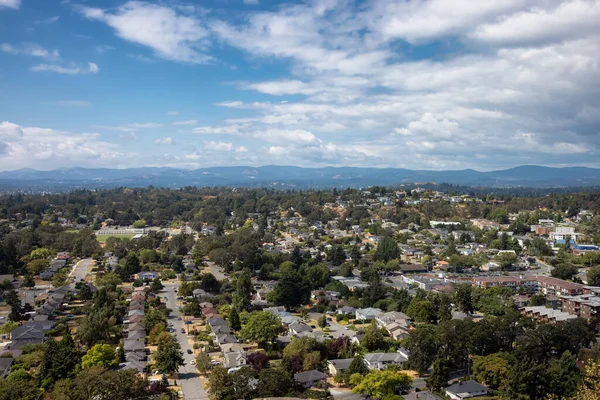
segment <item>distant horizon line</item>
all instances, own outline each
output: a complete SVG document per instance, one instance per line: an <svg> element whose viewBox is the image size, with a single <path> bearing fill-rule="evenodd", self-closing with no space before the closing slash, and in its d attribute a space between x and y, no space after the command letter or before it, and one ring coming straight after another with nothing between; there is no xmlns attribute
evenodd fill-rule
<svg viewBox="0 0 600 400"><path fill-rule="evenodd" d="M583 169L600 170L600 167L593 167L576 165L566 166L553 166L534 164L524 164L507 167L498 167L491 169L483 169L481 170L472 168L454 169L427 169L400 167L355 166L333 166L309 167L294 165L286 165L268 164L259 166L243 165L218 165L192 168L182 167L162 166L116 167L85 167L81 166L61 167L50 169L39 169L30 167L26 167L9 170L0 170L0 173L24 171L24 170L44 172L79 169L88 170L122 170L145 169L163 169L193 171L206 169L229 168L262 168L277 167L307 169L342 169L346 168L355 169L372 169L383 170L387 169L432 172L439 172L454 171L459 172L463 171L486 172L504 171L514 169L526 167L530 167L554 169L571 169L578 168Z"/></svg>

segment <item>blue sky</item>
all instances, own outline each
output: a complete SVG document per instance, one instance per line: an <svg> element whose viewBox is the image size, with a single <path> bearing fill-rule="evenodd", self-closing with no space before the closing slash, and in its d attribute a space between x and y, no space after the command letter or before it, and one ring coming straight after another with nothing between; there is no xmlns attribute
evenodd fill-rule
<svg viewBox="0 0 600 400"><path fill-rule="evenodd" d="M327 0L280 2L272 0L150 1L0 0L0 171L24 168L165 166L187 168L222 165L372 166L423 169L494 169L526 164L559 166L576 165L600 167L600 0L379 0L373 1Z"/></svg>

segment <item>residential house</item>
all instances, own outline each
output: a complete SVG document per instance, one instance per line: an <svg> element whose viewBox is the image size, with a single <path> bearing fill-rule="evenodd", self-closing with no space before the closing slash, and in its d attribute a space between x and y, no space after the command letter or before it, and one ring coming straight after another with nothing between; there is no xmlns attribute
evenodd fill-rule
<svg viewBox="0 0 600 400"><path fill-rule="evenodd" d="M366 366L370 369L383 370L389 365L397 365L401 370L403 363L407 361L407 357L399 353L368 353L363 356L364 361Z"/></svg>
<svg viewBox="0 0 600 400"><path fill-rule="evenodd" d="M335 376L340 373L342 373L348 369L353 359L351 358L348 359L344 359L328 360L328 369L329 373L331 376Z"/></svg>
<svg viewBox="0 0 600 400"><path fill-rule="evenodd" d="M244 352L235 351L237 352L230 352L223 354L223 366L226 368L234 368L242 366L247 364L247 354Z"/></svg>
<svg viewBox="0 0 600 400"><path fill-rule="evenodd" d="M356 311L356 309L352 307L348 306L343 306L345 307L338 308L336 311L336 313L342 315L346 315L350 316L351 315L355 315Z"/></svg>
<svg viewBox="0 0 600 400"><path fill-rule="evenodd" d="M315 387L318 383L326 384L326 380L327 376L323 373L317 370L312 370L294 374L294 381L299 385L305 388Z"/></svg>
<svg viewBox="0 0 600 400"><path fill-rule="evenodd" d="M217 341L219 345L225 344L238 343L239 343L239 341L237 337L231 334L218 334L220 335L216 335Z"/></svg>
<svg viewBox="0 0 600 400"><path fill-rule="evenodd" d="M138 279L143 281L146 280L152 280L158 277L159 277L159 273L154 271L145 271L143 272L139 272L136 277Z"/></svg>
<svg viewBox="0 0 600 400"><path fill-rule="evenodd" d="M136 339L125 339L124 341L124 345L123 347L125 352L136 352L145 353L145 345L144 340Z"/></svg>
<svg viewBox="0 0 600 400"><path fill-rule="evenodd" d="M288 327L290 334L294 335L298 335L302 333L303 332L312 332L312 328L306 324L297 322L290 325Z"/></svg>
<svg viewBox="0 0 600 400"><path fill-rule="evenodd" d="M450 399L455 400L459 400L478 397L486 396L490 393L487 387L474 381L470 380L469 381L459 382L445 388L445 393Z"/></svg>
<svg viewBox="0 0 600 400"><path fill-rule="evenodd" d="M11 332L12 343L10 345L10 349L20 349L29 344L36 344L43 343L45 339L45 333L53 327L53 321L27 321Z"/></svg>
<svg viewBox="0 0 600 400"><path fill-rule="evenodd" d="M378 316L382 314L382 310L377 308L366 308L362 309L357 309L355 313L356 317L356 319L361 320L372 320L376 318Z"/></svg>

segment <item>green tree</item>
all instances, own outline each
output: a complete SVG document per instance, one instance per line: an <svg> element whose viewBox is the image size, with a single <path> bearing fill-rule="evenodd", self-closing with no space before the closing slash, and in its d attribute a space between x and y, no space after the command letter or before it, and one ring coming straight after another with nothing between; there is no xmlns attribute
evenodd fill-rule
<svg viewBox="0 0 600 400"><path fill-rule="evenodd" d="M387 262L392 259L400 258L400 250L396 241L392 238L384 235L378 243L377 248L375 254L375 259Z"/></svg>
<svg viewBox="0 0 600 400"><path fill-rule="evenodd" d="M557 278L565 280L572 280L575 275L577 275L578 271L577 267L569 263L562 263L555 266L551 271L551 276Z"/></svg>
<svg viewBox="0 0 600 400"><path fill-rule="evenodd" d="M38 275L42 272L48 269L49 265L49 263L47 259L43 258L36 258L38 259L34 259L27 264L27 271L32 275Z"/></svg>
<svg viewBox="0 0 600 400"><path fill-rule="evenodd" d="M406 314L410 317L416 322L427 323L433 323L437 322L437 315L435 311L434 306L432 302L426 299L421 299L415 296L411 301L409 305L406 310Z"/></svg>
<svg viewBox="0 0 600 400"><path fill-rule="evenodd" d="M259 374L258 393L259 396L264 398L271 397L283 397L291 391L292 387L292 381L289 374L283 368L266 368L261 370Z"/></svg>
<svg viewBox="0 0 600 400"><path fill-rule="evenodd" d="M232 383L235 394L235 398L238 399L250 400L256 398L256 391L254 383L258 377L258 372L254 368L247 366L243 366L232 374Z"/></svg>
<svg viewBox="0 0 600 400"><path fill-rule="evenodd" d="M277 305L282 305L286 307L294 307L305 304L309 301L310 295L310 286L297 271L290 271L288 270L281 273L281 276L273 291L268 294L268 299Z"/></svg>
<svg viewBox="0 0 600 400"><path fill-rule="evenodd" d="M366 375L361 381L360 383L353 388L353 392L363 394L370 398L378 399L382 399L387 395L391 395L410 390L412 383L410 376L405 373L388 370L379 371L377 370L373 370Z"/></svg>
<svg viewBox="0 0 600 400"><path fill-rule="evenodd" d="M235 331L239 331L241 328L241 322L239 314L236 308L234 307L233 307L230 314L228 318L230 328Z"/></svg>
<svg viewBox="0 0 600 400"><path fill-rule="evenodd" d="M232 377L225 368L219 366L214 368L208 378L208 386L209 398L212 400L231 400L235 399Z"/></svg>
<svg viewBox="0 0 600 400"><path fill-rule="evenodd" d="M137 376L136 371L132 370L107 370L102 367L98 366L85 369L80 372L75 379L65 379L57 382L52 393L52 398L58 400L78 400L101 399L137 399L148 398L148 381Z"/></svg>
<svg viewBox="0 0 600 400"><path fill-rule="evenodd" d="M196 357L196 367L199 372L203 374L204 374L208 373L211 369L212 367L211 358L207 352L203 351L200 351Z"/></svg>
<svg viewBox="0 0 600 400"><path fill-rule="evenodd" d="M267 311L257 311L252 314L247 322L240 331L240 334L244 339L258 343L261 347L266 348L270 347L272 343L282 331L281 319L276 315Z"/></svg>
<svg viewBox="0 0 600 400"><path fill-rule="evenodd" d="M30 259L34 260L39 259L47 259L50 255L50 251L46 248L36 248L31 251L30 255Z"/></svg>
<svg viewBox="0 0 600 400"><path fill-rule="evenodd" d="M114 291L118 285L122 283L121 277L117 274L113 272L108 272L97 276L96 281L96 285L100 287L107 287Z"/></svg>
<svg viewBox="0 0 600 400"><path fill-rule="evenodd" d="M156 369L165 374L172 374L178 371L180 366L184 364L183 354L177 340L171 335L169 340L159 342L157 350L154 357Z"/></svg>
<svg viewBox="0 0 600 400"><path fill-rule="evenodd" d="M539 293L532 295L529 300L528 303L529 306L544 306L546 303L546 296L542 293Z"/></svg>
<svg viewBox="0 0 600 400"><path fill-rule="evenodd" d="M146 222L144 219L140 219L133 222L132 227L138 229L147 227L146 226Z"/></svg>
<svg viewBox="0 0 600 400"><path fill-rule="evenodd" d="M383 332L373 321L365 330L365 333L361 345L365 347L369 351L381 350L385 348L385 340Z"/></svg>
<svg viewBox="0 0 600 400"><path fill-rule="evenodd" d="M461 284L456 286L455 293L455 300L460 310L466 314L471 315L474 311L474 304L472 296L472 286L469 284Z"/></svg>
<svg viewBox="0 0 600 400"><path fill-rule="evenodd" d="M116 354L114 350L110 345L106 344L97 344L90 348L87 352L82 358L82 369L98 366L109 368L118 364L118 360Z"/></svg>
<svg viewBox="0 0 600 400"><path fill-rule="evenodd" d="M317 321L318 326L322 328L325 328L327 325L327 320L325 315L321 315Z"/></svg>
<svg viewBox="0 0 600 400"><path fill-rule="evenodd" d="M251 297L253 289L250 273L249 271L245 269L237 276L236 283L236 290L233 296L233 306L239 310L244 310L248 308L251 302Z"/></svg>
<svg viewBox="0 0 600 400"><path fill-rule="evenodd" d="M60 341L51 339L46 342L46 350L40 368L40 376L43 387L52 387L57 380L68 378L74 376L75 367L80 363L81 357L74 341L71 335L67 332Z"/></svg>
<svg viewBox="0 0 600 400"><path fill-rule="evenodd" d="M431 374L427 380L427 387L432 391L437 392L441 391L442 388L446 387L450 378L450 374L451 370L449 362L445 356L439 353L432 365L432 370Z"/></svg>
<svg viewBox="0 0 600 400"><path fill-rule="evenodd" d="M494 353L487 356L472 356L473 362L473 375L474 379L488 386L490 389L495 390L504 391L509 377L510 365L509 361L510 355L503 353Z"/></svg>
<svg viewBox="0 0 600 400"><path fill-rule="evenodd" d="M155 293L157 293L164 288L164 287L159 277L157 277L153 279L150 285L150 290Z"/></svg>
<svg viewBox="0 0 600 400"><path fill-rule="evenodd" d="M407 363L408 367L417 371L420 373L425 373L435 358L438 351L435 326L431 325L418 325L408 338L404 339L404 346L411 351Z"/></svg>
<svg viewBox="0 0 600 400"><path fill-rule="evenodd" d="M576 357L568 351L565 351L559 359L551 361L547 373L547 380L549 384L548 391L558 399L564 399L574 395L581 381L581 375L576 363Z"/></svg>
<svg viewBox="0 0 600 400"><path fill-rule="evenodd" d="M329 277L329 270L324 263L318 263L314 265L309 266L304 269L304 274L309 284L313 289L322 288L328 283Z"/></svg>
<svg viewBox="0 0 600 400"><path fill-rule="evenodd" d="M0 379L0 400L13 400L17 399L22 400L34 400L39 399L43 395L43 391L39 389L33 380L26 380Z"/></svg>
<svg viewBox="0 0 600 400"><path fill-rule="evenodd" d="M360 355L356 355L353 359L348 369L348 374L350 375L355 374L357 373L362 375L367 374L369 370L365 364L363 357Z"/></svg>
<svg viewBox="0 0 600 400"><path fill-rule="evenodd" d="M595 265L597 266L592 267L587 270L587 284L591 286L600 286L600 265Z"/></svg>

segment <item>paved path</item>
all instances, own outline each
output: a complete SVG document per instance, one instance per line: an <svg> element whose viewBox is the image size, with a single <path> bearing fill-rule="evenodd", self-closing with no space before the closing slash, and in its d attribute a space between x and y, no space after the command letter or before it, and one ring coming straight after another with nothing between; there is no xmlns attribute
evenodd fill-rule
<svg viewBox="0 0 600 400"><path fill-rule="evenodd" d="M185 328L183 321L178 319L179 311L176 298L179 286L179 282L175 283L164 283L165 288L159 293L164 297L168 297L167 305L171 312L168 318L168 322L173 324L175 330L174 334L179 342L184 355L185 365L180 367L177 382L183 393L185 400L208 400L208 395L201 383L196 367L192 366L190 362L194 359L194 355L186 353L188 349L193 350L192 345L188 343L187 334L182 334L180 329Z"/></svg>

